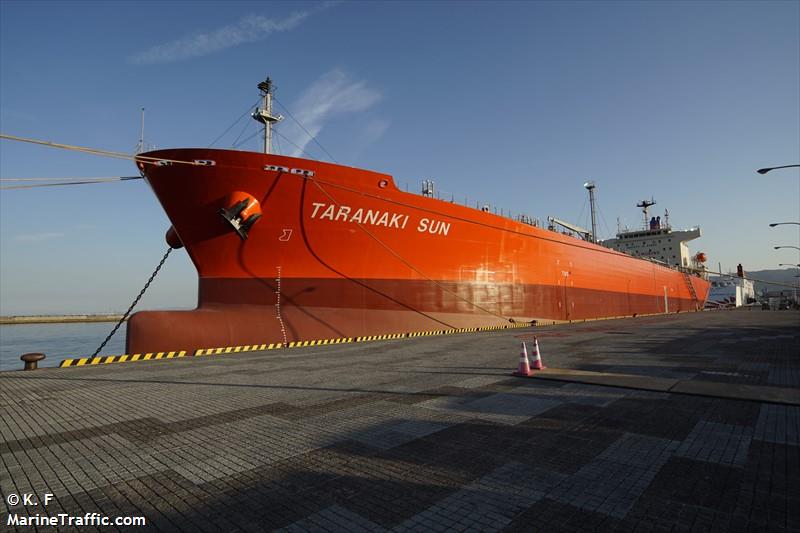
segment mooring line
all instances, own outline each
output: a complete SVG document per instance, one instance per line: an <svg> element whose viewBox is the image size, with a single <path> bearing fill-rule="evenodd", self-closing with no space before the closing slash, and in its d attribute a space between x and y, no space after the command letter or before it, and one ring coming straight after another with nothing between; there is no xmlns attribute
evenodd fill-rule
<svg viewBox="0 0 800 533"><path fill-rule="evenodd" d="M125 313L105 339L93 354L90 359L94 359L111 338L126 319L142 297L160 270L173 249L171 246L164 255L144 286Z"/></svg>
<svg viewBox="0 0 800 533"><path fill-rule="evenodd" d="M422 277L438 286L441 290L454 296L458 299L486 313L509 322L514 323L513 319L494 312L466 298L447 288L438 281L428 276L395 251L370 231L361 223L356 221L357 226L380 245L404 264ZM314 178L307 178L338 207L341 204L330 195Z"/></svg>

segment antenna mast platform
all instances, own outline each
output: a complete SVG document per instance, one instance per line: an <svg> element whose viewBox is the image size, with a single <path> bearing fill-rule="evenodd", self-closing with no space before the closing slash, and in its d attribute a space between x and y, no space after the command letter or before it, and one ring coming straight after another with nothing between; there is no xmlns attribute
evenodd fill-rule
<svg viewBox="0 0 800 533"><path fill-rule="evenodd" d="M637 207L641 207L644 214L644 227L647 228L649 224L648 211L649 207L656 204L652 197L650 201L644 200L637 204Z"/></svg>
<svg viewBox="0 0 800 533"><path fill-rule="evenodd" d="M272 110L272 100L274 88L271 78L267 77L266 80L258 84L258 88L261 92L262 100L262 107L256 109L252 114L252 118L264 125L263 142L263 152L267 154L271 153L271 131L273 125L284 118L280 115L273 115Z"/></svg>

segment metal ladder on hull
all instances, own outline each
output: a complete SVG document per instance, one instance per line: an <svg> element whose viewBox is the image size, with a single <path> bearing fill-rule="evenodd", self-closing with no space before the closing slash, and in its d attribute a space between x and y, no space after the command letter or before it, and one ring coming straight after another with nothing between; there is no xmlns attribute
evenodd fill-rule
<svg viewBox="0 0 800 533"><path fill-rule="evenodd" d="M692 283L690 274L684 271L683 274L686 283L695 306L695 311L699 310L698 309L698 299L697 294L694 287Z"/></svg>

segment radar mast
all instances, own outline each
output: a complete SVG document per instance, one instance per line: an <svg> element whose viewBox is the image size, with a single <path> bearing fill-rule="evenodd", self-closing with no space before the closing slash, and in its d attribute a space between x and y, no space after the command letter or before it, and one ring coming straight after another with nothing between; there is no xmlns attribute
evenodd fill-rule
<svg viewBox="0 0 800 533"><path fill-rule="evenodd" d="M644 214L644 227L648 229L649 222L648 215L648 211L649 207L656 204L652 197L650 201L644 200L637 204L637 207L641 207Z"/></svg>
<svg viewBox="0 0 800 533"><path fill-rule="evenodd" d="M272 126L284 118L280 114L273 116L272 109L272 100L274 88L271 78L267 77L265 81L259 83L257 88L261 91L262 101L262 106L256 109L252 114L252 118L264 125L263 140L263 151L266 155L271 153L271 142Z"/></svg>

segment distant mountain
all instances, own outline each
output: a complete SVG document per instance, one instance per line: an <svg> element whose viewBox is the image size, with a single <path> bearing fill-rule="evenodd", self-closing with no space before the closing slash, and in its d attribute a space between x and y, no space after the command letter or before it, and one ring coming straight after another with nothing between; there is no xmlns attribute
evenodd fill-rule
<svg viewBox="0 0 800 533"><path fill-rule="evenodd" d="M762 270L758 271L746 272L746 277L754 280L754 288L757 295L760 295L764 290L772 292L784 290L791 291L790 287L764 283L759 280L785 284L797 287L800 282L800 278L794 277L800 273L800 269L794 268L787 269Z"/></svg>

